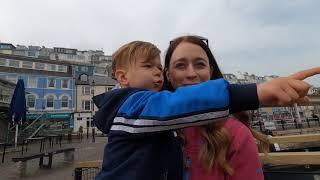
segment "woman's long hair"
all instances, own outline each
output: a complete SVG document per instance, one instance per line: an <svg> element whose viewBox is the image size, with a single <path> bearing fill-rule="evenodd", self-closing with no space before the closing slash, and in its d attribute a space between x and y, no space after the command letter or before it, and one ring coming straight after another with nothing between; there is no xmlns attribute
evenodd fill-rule
<svg viewBox="0 0 320 180"><path fill-rule="evenodd" d="M227 174L233 174L233 170L229 164L227 155L231 144L231 140L229 134L225 128L223 127L223 123L212 123L200 126L200 132L203 139L203 144L199 153L199 158L205 168L209 173L216 162ZM187 42L198 45L205 51L208 57L211 70L211 79L215 79L222 78L223 76L213 55L208 45L208 40L204 38L197 36L182 36L171 41L165 57L164 80L164 89L174 91L174 89L171 84L168 80L166 76L166 71L168 71L172 54L178 45L183 42ZM186 137L181 130L179 131L179 135L182 141L182 147L184 148L187 143L188 143ZM242 122L249 127L249 119L247 119ZM255 137L257 132L252 131Z"/></svg>

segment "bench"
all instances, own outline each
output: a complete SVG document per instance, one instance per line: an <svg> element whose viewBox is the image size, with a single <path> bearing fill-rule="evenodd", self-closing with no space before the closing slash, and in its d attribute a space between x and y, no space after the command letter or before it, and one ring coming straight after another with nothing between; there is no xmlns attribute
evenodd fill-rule
<svg viewBox="0 0 320 180"><path fill-rule="evenodd" d="M74 160L74 154L75 148L63 148L65 149L61 149L50 151L44 154L44 157L48 157L48 164L46 165L43 164L43 157L40 158L40 160L39 164L41 168L50 168L52 167L52 163L53 155L57 154L64 153L64 161L69 161L69 162Z"/></svg>
<svg viewBox="0 0 320 180"><path fill-rule="evenodd" d="M41 153L44 149L44 145L43 142L45 139L45 137L35 137L33 138L26 138L22 143L22 148L21 153L23 156L24 149L24 145L26 145L25 152L29 151L28 150L28 146L29 142L34 141L40 141L40 151Z"/></svg>
<svg viewBox="0 0 320 180"><path fill-rule="evenodd" d="M22 155L24 156L16 157L12 158L12 161L16 163L17 169L19 173L20 177L24 177L27 173L27 162L30 160L34 159L43 158L45 154L43 153L35 153L37 154ZM39 164L40 166L40 163Z"/></svg>
<svg viewBox="0 0 320 180"><path fill-rule="evenodd" d="M54 140L56 140L56 144L60 143L59 144L61 149L62 143L62 141L63 135L54 135L53 134L45 136L49 139L49 147L53 147L54 145Z"/></svg>
<svg viewBox="0 0 320 180"><path fill-rule="evenodd" d="M39 167L42 168L50 168L52 167L52 163L53 155L57 154L64 153L64 160L69 162L74 160L74 154L75 148L65 148L63 149L54 150L44 153L39 152L41 153L30 154L12 158L12 161L16 163L17 165L17 169L19 173L20 177L24 177L27 173L27 162L30 160L39 158ZM48 163L46 164L43 163L45 157L48 157Z"/></svg>

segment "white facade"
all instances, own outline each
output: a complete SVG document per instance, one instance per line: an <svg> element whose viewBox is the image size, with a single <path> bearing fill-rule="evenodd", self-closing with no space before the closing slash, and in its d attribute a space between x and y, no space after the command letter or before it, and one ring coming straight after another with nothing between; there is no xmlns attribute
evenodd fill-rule
<svg viewBox="0 0 320 180"><path fill-rule="evenodd" d="M92 118L94 114L98 109L94 104L92 100L92 97L96 95L101 94L107 91L109 91L115 86L109 85L98 85L94 86L90 85L84 85L78 84L80 85L76 85L76 109L74 113L74 132L78 132L80 126L84 127L83 128L84 133L86 133L88 128L89 133L92 133L92 128L95 127ZM99 133L98 129L95 131Z"/></svg>

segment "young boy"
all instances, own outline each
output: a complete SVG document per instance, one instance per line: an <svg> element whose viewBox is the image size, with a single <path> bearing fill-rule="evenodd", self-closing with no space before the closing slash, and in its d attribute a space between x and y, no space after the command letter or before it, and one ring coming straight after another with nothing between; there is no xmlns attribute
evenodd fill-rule
<svg viewBox="0 0 320 180"><path fill-rule="evenodd" d="M107 93L94 97L94 101L100 110L95 115L94 120L97 127L104 133L109 135L108 143L105 148L103 163L101 172L96 176L96 180L104 179L121 180L133 179L140 180L177 180L182 179L183 165L181 148L178 139L173 130L186 127L200 125L222 119L224 119L232 112L258 108L258 104L276 104L273 99L277 96L277 92L274 92L273 88L282 84L284 80L273 81L259 86L253 85L230 85L223 79L214 80L189 87L180 88L173 93L168 91L155 92L161 89L163 82L162 68L160 61L160 50L151 43L139 41L134 41L123 46L113 54L113 69L114 75L120 84L121 89L117 89ZM245 90L246 96L241 95Z"/></svg>
<svg viewBox="0 0 320 180"><path fill-rule="evenodd" d="M110 92L110 94L105 94L95 97L94 101L100 109L95 118L96 126L103 132L109 135L108 142L105 148L102 170L96 177L95 180L109 179L118 180L135 179L139 180L150 179L166 180L167 179L182 179L182 154L176 151L180 149L178 141L172 132L162 132L149 134L139 133L134 134L111 128L115 128L124 123L114 121L115 116L122 117L118 111L124 100L134 93L145 92L143 89L151 91L160 91L163 84L163 79L162 66L160 60L160 50L154 45L147 42L137 41L133 41L119 48L112 56L113 60L112 68L114 77L119 82L121 89L117 89ZM139 99L126 105L139 109ZM130 128L130 126L125 127Z"/></svg>

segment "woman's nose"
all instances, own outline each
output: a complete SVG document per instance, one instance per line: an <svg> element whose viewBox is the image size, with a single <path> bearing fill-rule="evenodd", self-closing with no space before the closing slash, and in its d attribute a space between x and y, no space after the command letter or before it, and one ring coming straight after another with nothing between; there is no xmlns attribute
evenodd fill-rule
<svg viewBox="0 0 320 180"><path fill-rule="evenodd" d="M189 78L193 78L197 76L197 74L193 66L188 66L187 71L187 77Z"/></svg>

